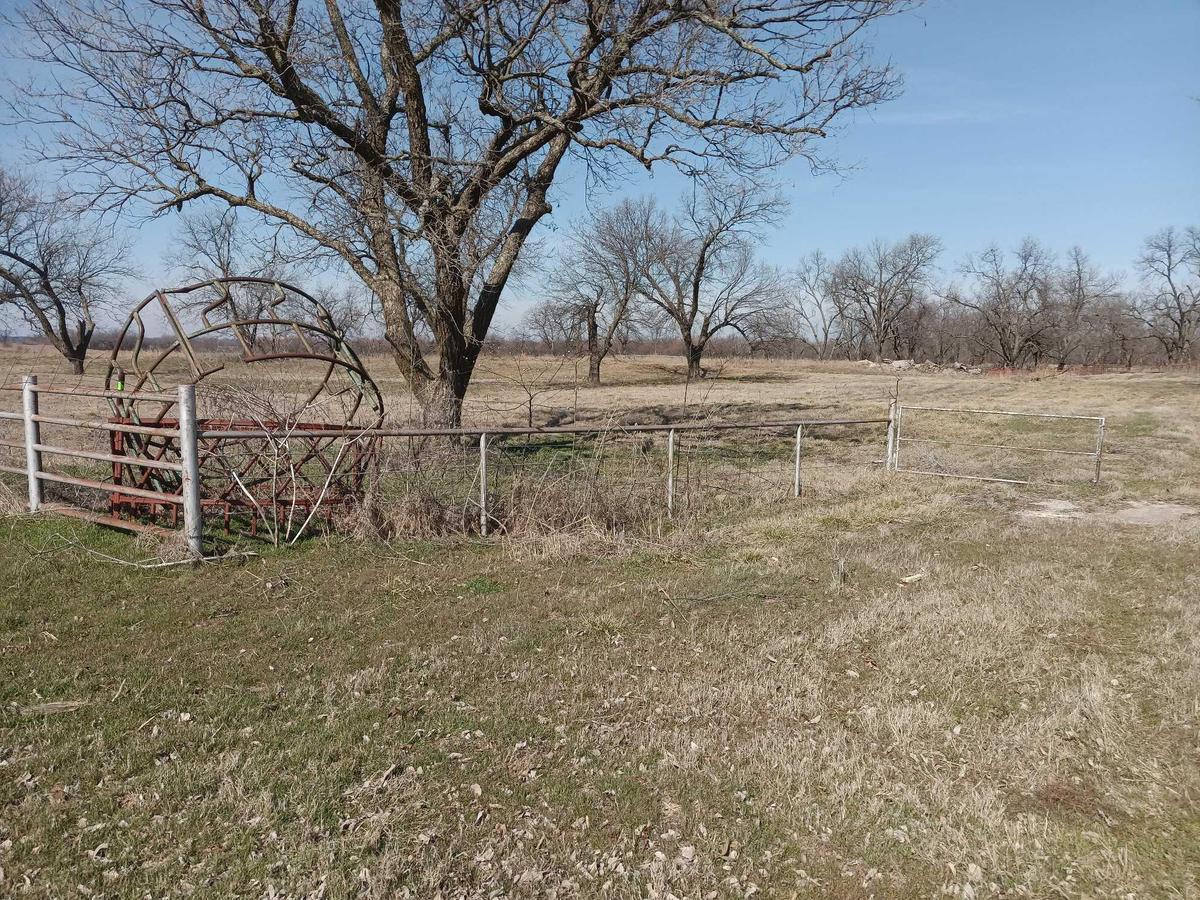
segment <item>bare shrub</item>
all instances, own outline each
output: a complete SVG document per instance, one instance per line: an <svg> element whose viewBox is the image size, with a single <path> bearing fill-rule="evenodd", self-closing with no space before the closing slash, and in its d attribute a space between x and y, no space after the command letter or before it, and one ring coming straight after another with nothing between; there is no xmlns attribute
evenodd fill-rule
<svg viewBox="0 0 1200 900"><path fill-rule="evenodd" d="M344 396L336 394L309 395L285 385L280 391L228 386L205 393L210 425L219 428L223 421L236 431L243 428L262 433L252 437L211 440L202 453L209 463L205 487L206 496L248 509L256 531L261 527L271 544L293 544L324 519L332 518L329 507L353 501L363 483L376 440L357 435L312 436L311 431L321 423L345 423L350 415Z"/></svg>

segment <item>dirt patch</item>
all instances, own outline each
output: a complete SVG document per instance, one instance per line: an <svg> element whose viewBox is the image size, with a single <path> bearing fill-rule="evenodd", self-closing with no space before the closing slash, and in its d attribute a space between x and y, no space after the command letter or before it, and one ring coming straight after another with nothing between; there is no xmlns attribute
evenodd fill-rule
<svg viewBox="0 0 1200 900"><path fill-rule="evenodd" d="M1028 519L1084 520L1101 523L1160 526L1174 525L1200 516L1200 509L1178 503L1148 501L1128 502L1119 510L1086 511L1072 501L1059 499L1048 499L1034 502L1031 506L1019 511L1020 517Z"/></svg>
<svg viewBox="0 0 1200 900"><path fill-rule="evenodd" d="M1200 514L1200 510L1190 506L1175 503L1145 501L1127 503L1124 509L1105 513L1096 517L1103 521L1124 524L1160 526L1179 524Z"/></svg>
<svg viewBox="0 0 1200 900"><path fill-rule="evenodd" d="M1025 518L1046 519L1081 519L1086 514L1074 503L1068 500L1050 499L1035 502L1031 507L1021 510L1020 515Z"/></svg>

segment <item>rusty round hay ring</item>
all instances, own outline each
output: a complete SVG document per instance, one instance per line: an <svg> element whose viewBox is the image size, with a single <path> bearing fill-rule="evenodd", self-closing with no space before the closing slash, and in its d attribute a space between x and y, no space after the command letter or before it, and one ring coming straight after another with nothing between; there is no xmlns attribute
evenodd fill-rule
<svg viewBox="0 0 1200 900"><path fill-rule="evenodd" d="M114 390L114 378L120 369L137 379L123 389L133 392L147 389L164 390L156 372L173 353L183 353L194 384L224 369L224 363L205 369L195 345L196 340L230 330L242 351L241 360L247 364L281 359L314 360L327 364L325 377L309 396L310 402L329 387L329 379L338 368L344 369L357 393L346 419L351 421L365 400L378 422L385 412L380 391L324 304L298 287L273 279L249 277L230 277L210 280L168 290L156 290L135 306L115 340L105 378L105 390ZM176 338L145 365L143 359L147 338L143 312L156 303ZM257 353L246 329L262 327L289 329L302 349L267 353ZM213 289L219 296L200 311L202 327L188 332L170 299L207 289ZM234 287L253 286L272 289L274 295L264 310L267 315L240 318L233 304ZM119 358L132 329L135 338L128 367L120 364ZM286 311L308 311L307 317L282 314ZM318 349L323 343L325 353Z"/></svg>
<svg viewBox="0 0 1200 900"><path fill-rule="evenodd" d="M327 307L306 291L276 279L239 277L215 279L172 289L155 291L134 307L115 340L105 378L105 390L127 392L134 398L140 390L160 393L182 382L198 383L227 368L224 358L205 363L204 339L232 335L244 364L289 360L320 363L323 373L301 406L307 410L322 394L340 399L344 416L339 422L284 421L235 415L199 421L199 430L277 432L278 438L256 436L201 439L203 502L206 512L222 514L227 529L238 512L250 512L249 530L255 532L265 511L325 508L356 502L363 493L366 473L378 450L378 440L288 436L291 431L313 431L376 427L384 418L383 396ZM176 508L142 500L121 490L128 487L174 492L175 473L137 464L138 459L164 460L179 455L175 439L113 433L112 454L129 458L129 463L114 463L110 506L114 515L175 519ZM171 402L110 400L114 421L174 427ZM216 297L199 309L199 326L188 329L172 300L207 290ZM170 330L166 345L150 347L144 316L152 309L159 310ZM241 315L234 300L239 290L262 291L251 315ZM182 356L187 370L167 384L166 360ZM287 477L279 478L280 442L288 444ZM268 348L257 347L257 335L264 330L273 337Z"/></svg>

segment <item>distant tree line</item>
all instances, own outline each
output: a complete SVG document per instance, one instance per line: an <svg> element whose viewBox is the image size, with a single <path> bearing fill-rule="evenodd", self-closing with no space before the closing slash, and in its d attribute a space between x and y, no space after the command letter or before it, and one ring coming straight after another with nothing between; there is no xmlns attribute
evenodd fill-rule
<svg viewBox="0 0 1200 900"><path fill-rule="evenodd" d="M836 258L813 250L787 271L759 260L754 245L786 210L781 197L743 181L706 180L671 210L648 198L622 200L573 224L553 257L540 263L548 298L532 307L514 338L491 337L490 350L586 355L590 384L600 384L603 361L612 353L680 353L690 378L705 377L705 353L844 360L910 359L937 363L1014 368L1180 364L1200 357L1200 227L1165 228L1145 239L1128 283L1100 269L1079 246L1058 254L1031 237L1012 249L990 246L945 270L938 268L943 246L934 235L917 234L849 249ZM31 179L0 169L0 323L47 339L79 373L89 348L109 348L113 336L97 326L99 312L111 306L131 271L123 262L126 250L115 237L57 197L43 193ZM187 214L166 261L181 283L243 274L305 283L365 348L391 349L386 340L369 338L380 330L378 300L348 276L329 288L330 262L272 231L250 229L232 209ZM253 321L271 299L268 292L247 291L236 314ZM439 342L431 327L413 332L422 352L435 353ZM196 294L200 306L212 298Z"/></svg>
<svg viewBox="0 0 1200 900"><path fill-rule="evenodd" d="M590 383L599 384L602 361L613 351L681 352L691 378L704 376L704 350L778 357L882 361L888 358L1013 368L1133 365L1195 361L1200 347L1200 227L1166 228L1146 238L1135 264L1136 284L1125 288L1117 275L1102 271L1078 245L1059 255L1032 237L1011 250L992 245L960 262L947 276L936 267L943 248L935 236L917 233L894 242L876 241L833 258L814 250L787 271L757 261L753 241L784 211L781 199L745 187L717 184L685 199L676 212L664 211L651 199L625 200L576 224L564 241L547 281L551 297L536 304L525 317L516 342L533 351L587 354Z"/></svg>

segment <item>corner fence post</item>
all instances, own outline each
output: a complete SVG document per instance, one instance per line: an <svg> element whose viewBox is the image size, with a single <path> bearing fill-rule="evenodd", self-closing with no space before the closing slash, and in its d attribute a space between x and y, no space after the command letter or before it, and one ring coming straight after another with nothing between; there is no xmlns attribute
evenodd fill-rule
<svg viewBox="0 0 1200 900"><path fill-rule="evenodd" d="M1105 434L1105 417L1099 417L1097 429L1097 434L1095 454L1095 468L1093 480L1093 484L1099 484L1101 477L1101 470L1103 450L1103 446Z"/></svg>
<svg viewBox="0 0 1200 900"><path fill-rule="evenodd" d="M893 398L889 404L887 434L887 445L885 461L885 471L894 471L895 467L895 461L894 457L895 447L895 436L896 414L897 401Z"/></svg>
<svg viewBox="0 0 1200 900"><path fill-rule="evenodd" d="M801 497L802 491L801 464L802 458L802 449L803 425L798 425L795 438L793 497L797 499Z"/></svg>
<svg viewBox="0 0 1200 900"><path fill-rule="evenodd" d="M670 429L668 433L667 456L667 469L666 502L668 519L673 518L674 508L675 455L676 433L675 429Z"/></svg>
<svg viewBox="0 0 1200 900"><path fill-rule="evenodd" d="M37 448L40 443L40 424L36 418L39 413L39 401L36 389L37 375L29 374L22 378L22 396L29 512L33 513L38 511L42 502L42 491L40 478L42 455Z"/></svg>
<svg viewBox="0 0 1200 900"><path fill-rule="evenodd" d="M488 436L486 432L480 434L479 443L479 480L480 532L485 538L488 534L489 519L488 506L488 471L487 462Z"/></svg>
<svg viewBox="0 0 1200 900"><path fill-rule="evenodd" d="M195 394L195 384L181 384L178 389L180 455L183 468L181 485L185 538L189 553L197 559L203 557L202 522Z"/></svg>

